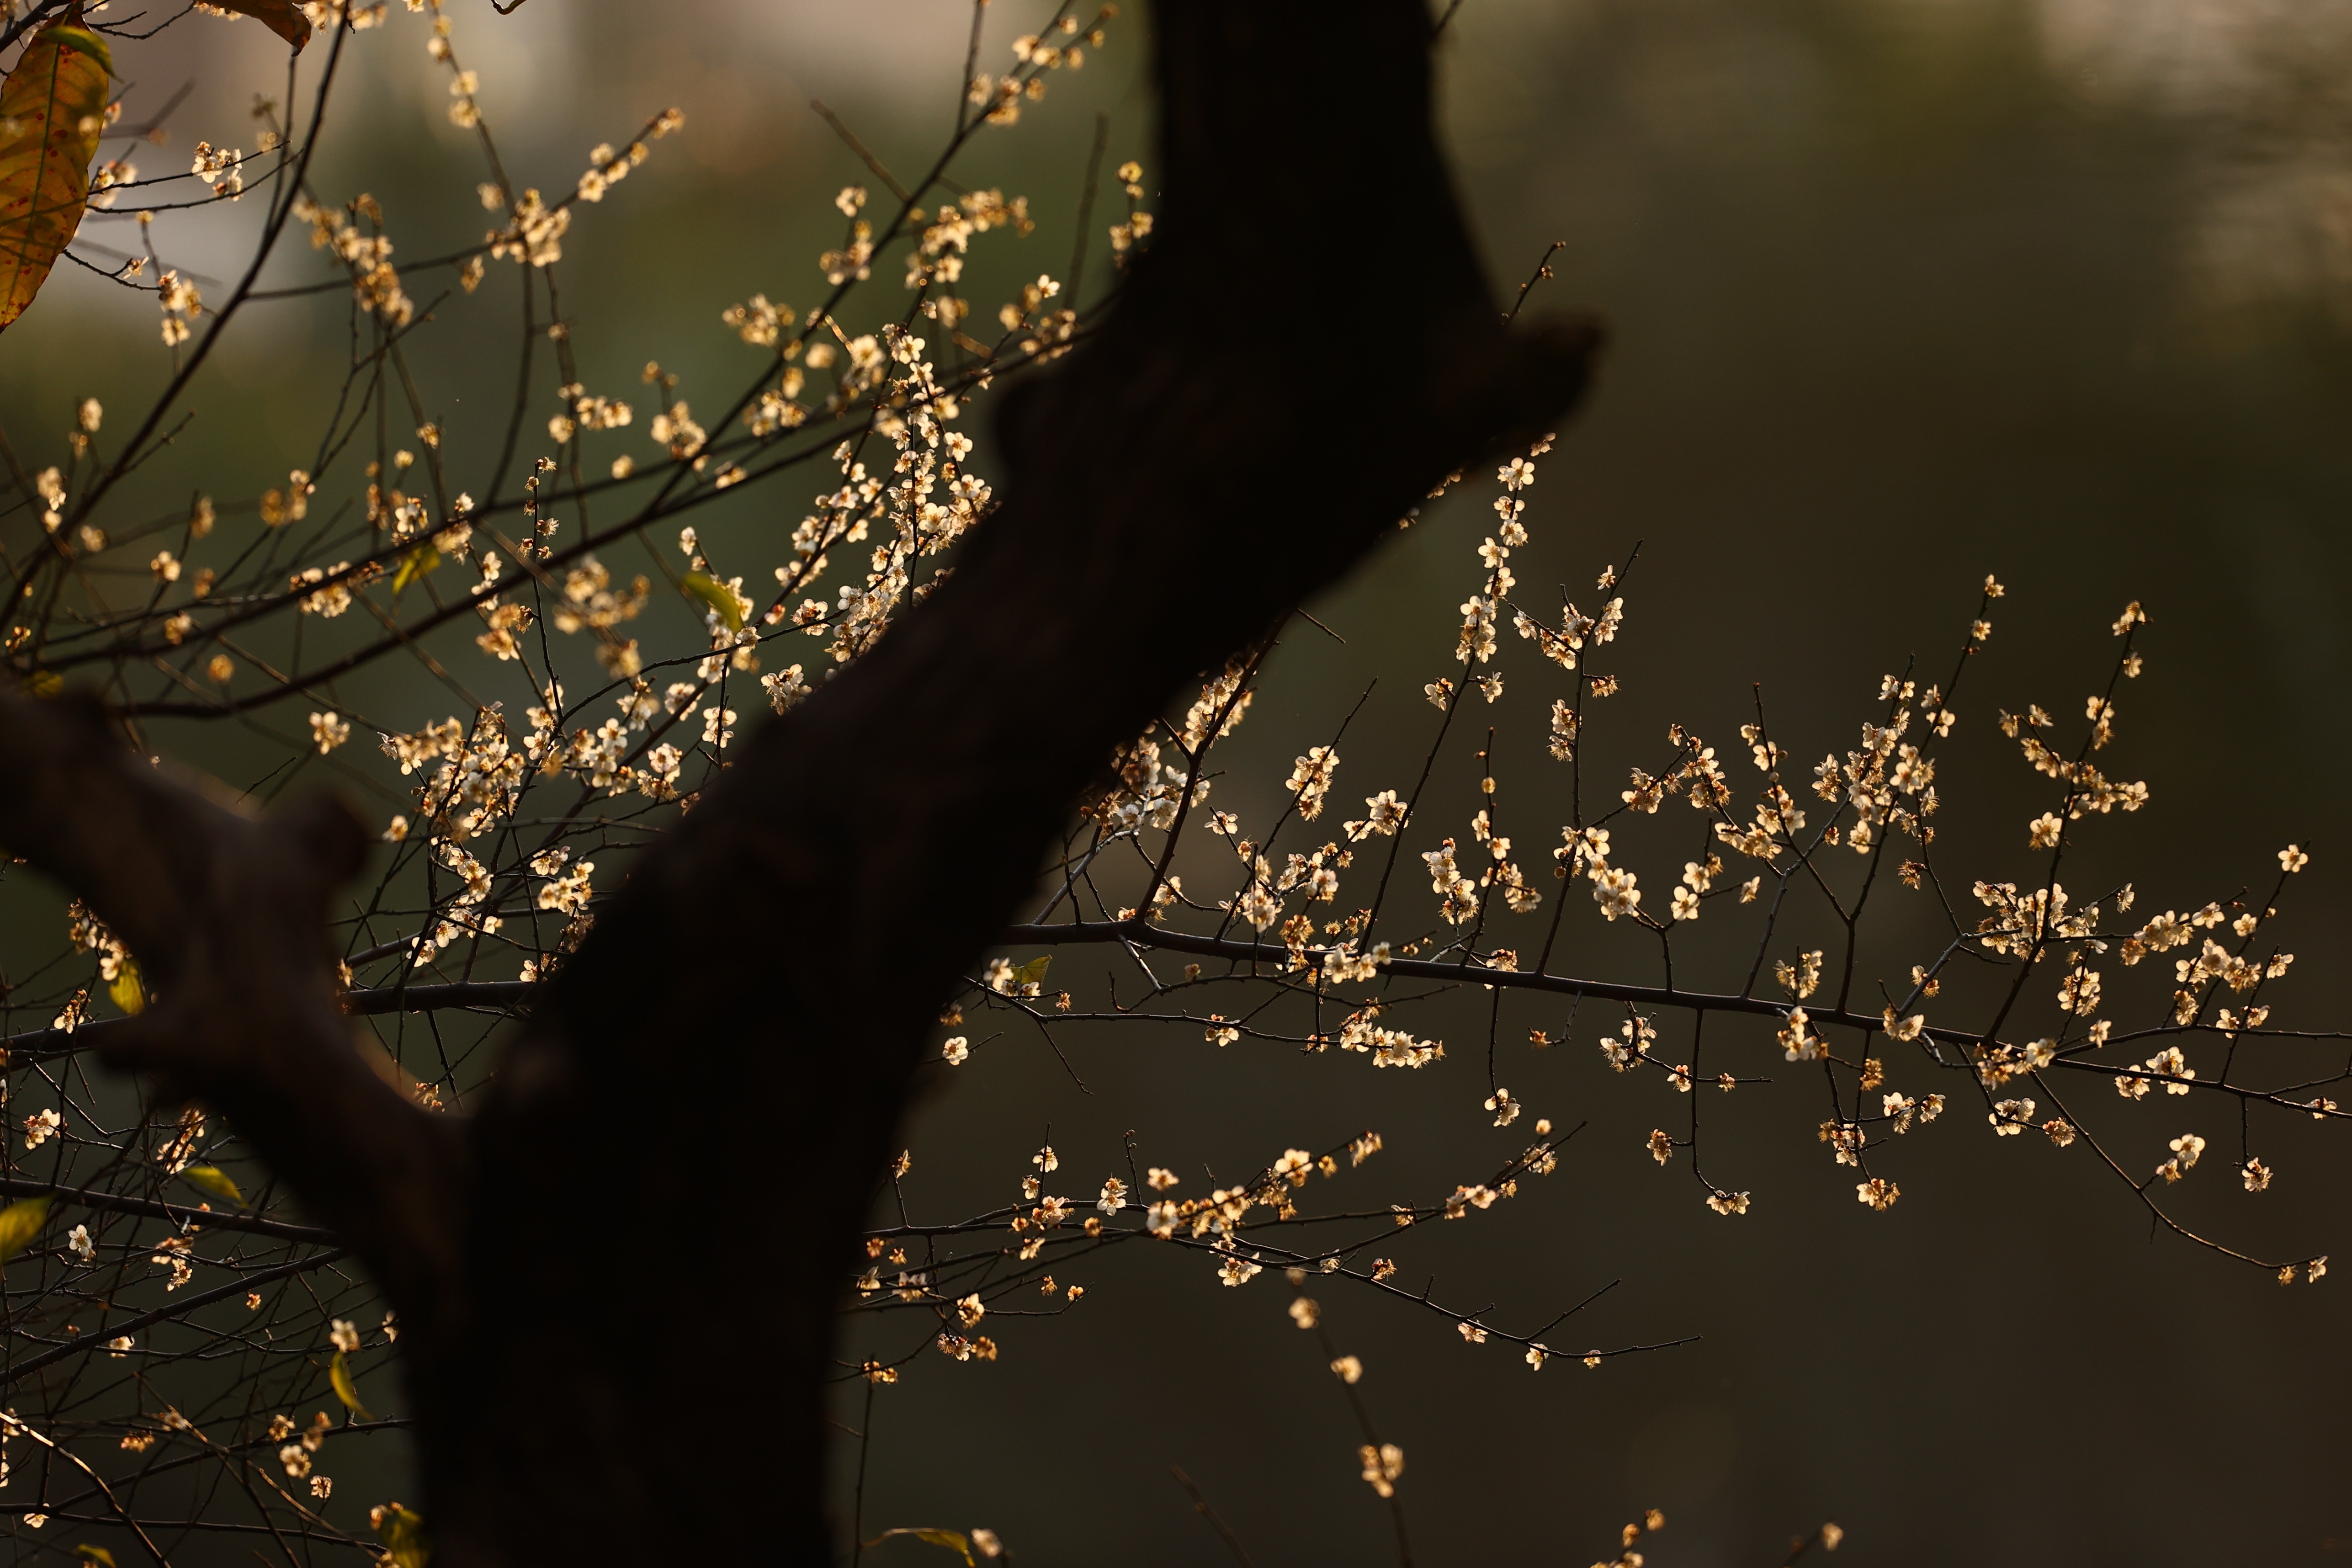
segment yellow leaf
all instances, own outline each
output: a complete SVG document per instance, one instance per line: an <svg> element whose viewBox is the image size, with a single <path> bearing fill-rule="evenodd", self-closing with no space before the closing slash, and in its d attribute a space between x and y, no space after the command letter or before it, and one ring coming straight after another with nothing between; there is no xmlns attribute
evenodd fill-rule
<svg viewBox="0 0 2352 1568"><path fill-rule="evenodd" d="M376 1526L378 1536L395 1568L426 1568L431 1553L424 1534L421 1515L397 1503L391 1503L384 1507Z"/></svg>
<svg viewBox="0 0 2352 1568"><path fill-rule="evenodd" d="M351 1375L344 1352L338 1351L333 1357L330 1369L331 1384L338 1398L352 1414L364 1420L375 1419L361 1402L355 1384Z"/></svg>
<svg viewBox="0 0 2352 1568"><path fill-rule="evenodd" d="M1050 953L1040 955L1013 969L1013 978L1017 987L1042 984L1054 956Z"/></svg>
<svg viewBox="0 0 2352 1568"><path fill-rule="evenodd" d="M56 258L75 235L87 201L89 170L103 128L111 61L105 42L80 26L57 21L37 33L0 87L0 330L20 316L42 286Z"/></svg>
<svg viewBox="0 0 2352 1568"><path fill-rule="evenodd" d="M226 1199L243 1208L247 1205L239 1187L229 1175L215 1166L195 1164L182 1171L181 1175L193 1184L215 1196Z"/></svg>
<svg viewBox="0 0 2352 1568"><path fill-rule="evenodd" d="M881 1535L863 1543L867 1549L893 1537L908 1536L921 1542L958 1552L967 1565L975 1565L969 1540L963 1533L935 1528L898 1528L886 1531Z"/></svg>
<svg viewBox="0 0 2352 1568"><path fill-rule="evenodd" d="M40 1232L52 1201L51 1194L18 1200L0 1211L0 1264L25 1249Z"/></svg>
<svg viewBox="0 0 2352 1568"><path fill-rule="evenodd" d="M681 587L689 595L706 603L719 615L730 632L740 631L743 623L742 606L734 591L704 573L691 572L681 578Z"/></svg>
<svg viewBox="0 0 2352 1568"><path fill-rule="evenodd" d="M441 563L442 558L437 549L428 542L418 546L403 557L393 582L393 592L397 595L412 584L437 568Z"/></svg>
<svg viewBox="0 0 2352 1568"><path fill-rule="evenodd" d="M139 970L134 960L126 955L119 962L117 977L109 984L108 994L118 1008L127 1016L136 1016L145 1008L145 995Z"/></svg>
<svg viewBox="0 0 2352 1568"><path fill-rule="evenodd" d="M33 695L39 698L54 697L64 689L63 679L52 670L37 670L25 679L26 689Z"/></svg>
<svg viewBox="0 0 2352 1568"><path fill-rule="evenodd" d="M102 1568L115 1568L115 1560L108 1549L85 1543L76 1545L73 1549L75 1555L88 1562L98 1564Z"/></svg>
<svg viewBox="0 0 2352 1568"><path fill-rule="evenodd" d="M215 0L223 8L258 19L288 42L299 52L308 41L311 33L311 25L293 0Z"/></svg>

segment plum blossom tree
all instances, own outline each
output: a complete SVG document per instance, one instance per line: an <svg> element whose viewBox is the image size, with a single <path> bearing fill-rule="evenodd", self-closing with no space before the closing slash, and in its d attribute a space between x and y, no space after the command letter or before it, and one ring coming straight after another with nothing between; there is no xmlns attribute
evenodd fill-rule
<svg viewBox="0 0 2352 1568"><path fill-rule="evenodd" d="M1470 1220L1552 1172L1570 1131L1531 1115L1529 1142L1494 1168L1412 1199L1309 1211L1381 1147L1377 1131L1269 1152L1264 1168L1193 1194L1168 1165L1079 1179L1050 1145L1031 1155L1017 1203L877 1226L917 1086L975 1059L983 1010L1026 1021L1196 1032L1213 1047L1276 1044L1422 1070L1447 1058L1413 1010L1452 992L1492 997L1486 1073L1465 1109L1497 1129L1535 1110L1500 1065L1505 1002L1569 1009L1524 1031L1538 1049L1564 1045L1580 1008L1606 1013L1604 1068L1656 1083L1668 1108L1646 1146L1736 1218L1755 1194L1700 1164L1698 1109L1778 1064L1823 1098L1821 1142L1884 1211L1889 1146L1966 1101L2000 1135L2081 1146L2168 1225L2163 1197L2209 1145L2194 1132L2145 1178L2058 1087L2108 1085L2128 1109L2193 1095L2238 1111L2249 1192L2270 1183L2249 1131L2263 1117L2334 1120L2339 1069L2288 1070L2337 1037L2270 1026L2269 990L2293 960L2261 934L2305 855L2282 852L2274 888L2148 921L2127 887L2070 894L2059 869L2090 819L2137 809L2147 786L2109 778L2121 685L2140 672L2137 605L2116 623L2117 659L2071 728L2032 706L1999 725L2049 784L2028 876L1956 878L1936 853L1933 753L2002 590L1991 578L1943 678L1885 679L1858 744L1806 765L1759 708L1721 756L1678 725L1619 789L1601 785L1589 732L1615 680L1633 559L1601 569L1585 609L1521 593L1513 566L1539 468L1591 373L1601 333L1589 320L1528 321L1488 289L1432 129L1430 55L1441 20L1417 0L1159 5L1150 19L1158 146L1110 173L1125 210L1097 223L1101 141L1080 230L1111 247L1083 296L1087 252L1012 291L992 327L965 296L1028 202L952 178L956 161L1123 26L1062 6L982 70L978 7L953 131L938 159L903 182L825 110L886 191L837 197L844 235L800 310L761 294L722 320L760 361L757 376L711 417L650 364L656 413L585 385L558 289L562 248L685 118L653 112L554 199L510 179L440 0L424 0L425 42L453 120L478 136L493 226L477 246L396 263L383 204L320 188L337 83L409 22L380 5L241 5L314 60L307 114L266 125L259 152L202 145L187 176L97 163L76 202L173 186L147 209L259 197L253 261L218 303L158 250L107 270L155 297L172 367L119 447L95 401L78 407L63 462L29 470L11 456L9 666L0 702L0 842L70 900L61 961L11 965L8 1432L27 1487L26 1529L55 1519L156 1561L262 1530L290 1560L374 1551L410 1565L654 1558L677 1551L678 1498L761 1499L700 1511L694 1550L715 1556L830 1554L825 1399L843 1382L996 1359L989 1313L1015 1291L1076 1303L1069 1270L1095 1248L1133 1244L1200 1258L1228 1286L1286 1279L1362 1427L1363 1480L1392 1512L1402 1552L1404 1456L1307 1288L1362 1289L1412 1300L1468 1342L1591 1364L1640 1347L1589 1348L1410 1290L1387 1252L1420 1224ZM1419 780L1341 783L1345 734L1303 740L1276 816L1255 823L1213 799L1213 749L1244 721L1268 658L1302 604L1436 497L1493 489ZM224 331L289 289L259 286L287 235L349 296L355 345L316 458L249 500L122 520L136 474L195 459L172 446L174 413ZM765 1394L731 1398L709 1379L746 1330L729 1313L642 1331L643 1301L610 1283L615 1239L696 1226L761 1243L733 1290L755 1303ZM441 301L513 285L521 367L471 488L457 484L462 432L440 416L405 348ZM173 753L239 725L311 773L341 768L406 795L381 830L330 794L210 784ZM1502 698L1507 650L1559 773L1507 793L1490 729L1474 811L1452 826L1432 770ZM1914 897L1949 929L1906 978L1867 996L1864 911ZM1324 206L1377 216L1383 237L1342 257L1284 240L1298 195L1252 167L1312 171ZM407 1502L338 1495L331 1460L377 1433L409 1433L423 1473ZM1578 974L1554 963L1571 920L1644 933L1655 976ZM90 58L108 30L50 3L10 25L23 59ZM1675 964L1700 926L1748 921L1750 956L1711 989ZM1074 947L1116 954L1121 980L1085 1006L1048 978ZM2158 1010L2117 1021L2125 970L2179 950ZM755 518L775 588L730 570L714 524ZM1631 844L1685 825L1690 857L1662 899ZM600 552L676 530L677 556L624 584ZM845 1318L911 1321L904 1354L845 1354ZM1293 319L1383 323L1321 339L1312 364L1268 347ZM425 689L368 677L410 665L466 706L423 717ZM797 521L777 509L777 480L814 473L824 488ZM2316 1280L2326 1258L2254 1259L2284 1279Z"/></svg>

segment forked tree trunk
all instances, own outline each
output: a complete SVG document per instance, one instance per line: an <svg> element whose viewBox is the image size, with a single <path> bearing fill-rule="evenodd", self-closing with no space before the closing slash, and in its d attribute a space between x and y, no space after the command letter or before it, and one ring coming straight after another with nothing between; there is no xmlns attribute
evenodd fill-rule
<svg viewBox="0 0 2352 1568"><path fill-rule="evenodd" d="M399 1310L437 1563L450 1568L537 1563L824 1560L824 1405L842 1292L941 998L1011 917L1088 776L1194 678L1355 563L1447 472L1540 433L1578 395L1596 336L1584 325L1505 334L1431 132L1430 18L1422 0L1161 0L1155 17L1164 195L1151 243L1095 338L1005 401L1002 507L963 548L954 575L840 678L750 738L705 800L649 853L533 1010L470 1121L424 1114L364 1068L333 998L323 914L362 846L332 809L248 824L162 780L74 705L0 700L0 750L47 763L0 773L0 837L89 900L147 964L162 1003L119 1038L118 1060L210 1101L364 1258Z"/></svg>

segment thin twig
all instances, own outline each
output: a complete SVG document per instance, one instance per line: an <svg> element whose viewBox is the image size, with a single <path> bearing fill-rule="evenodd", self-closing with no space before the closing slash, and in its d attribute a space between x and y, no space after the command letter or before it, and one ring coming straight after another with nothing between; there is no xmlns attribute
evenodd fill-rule
<svg viewBox="0 0 2352 1568"><path fill-rule="evenodd" d="M1236 1536L1215 1512L1194 1482L1181 1467L1172 1465L1170 1472L1192 1499L1194 1509L1215 1531L1241 1568L1255 1568Z"/></svg>
<svg viewBox="0 0 2352 1568"><path fill-rule="evenodd" d="M811 108L824 120L901 204L912 204L914 197L834 111L821 101L812 99Z"/></svg>

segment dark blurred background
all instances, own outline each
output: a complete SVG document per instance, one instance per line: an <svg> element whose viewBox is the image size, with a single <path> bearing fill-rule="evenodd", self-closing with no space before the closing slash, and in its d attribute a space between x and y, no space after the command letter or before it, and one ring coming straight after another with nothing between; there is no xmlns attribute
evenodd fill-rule
<svg viewBox="0 0 2352 1568"><path fill-rule="evenodd" d="M1761 681L1776 733L1802 759L1853 745L1884 672L1945 673L1988 571L2009 584L1945 752L1945 863L1958 877L2029 875L2022 824L2046 804L1991 722L1994 703L2076 716L2114 658L2106 623L2142 599L2148 672L2124 691L2113 773L2152 782L2146 812L2091 825L2080 886L2137 878L2147 910L2262 888L2285 840L2316 847L2280 929L2299 955L2277 1021L2315 1028L2352 1019L2342 835L2352 442L2352 5L2325 0L1466 0L1441 49L1444 119L1497 288L1516 289L1550 242L1565 242L1531 309L1593 308L1612 324L1607 372L1533 490L1520 578L1577 595L1638 542L1616 697L1594 721L1607 781L1684 721L1748 773L1733 735ZM1589 1015L1570 1048L1532 1058L1522 1040L1560 1010L1516 999L1504 1008L1502 1078L1538 1115L1590 1123L1553 1176L1470 1223L1398 1238L1406 1278L1518 1328L1621 1279L1556 1345L1705 1338L1681 1349L1531 1374L1508 1347L1466 1348L1441 1320L1351 1290L1318 1289L1383 1435L1407 1451L1403 1492L1421 1563L1591 1562L1643 1508L1666 1510L1653 1564L1762 1566L1826 1518L1854 1564L2322 1563L2352 1552L2340 1279L2292 1289L2163 1235L2084 1151L1992 1138L1967 1106L1888 1152L1902 1204L1872 1215L1812 1137L1819 1105L1787 1085L1709 1100L1708 1174L1758 1196L1744 1220L1708 1214L1681 1163L1661 1174L1640 1144L1683 1105L1599 1064ZM813 303L840 184L875 183L807 105L823 97L901 174L924 167L949 128L969 11L958 1L536 0L508 19L463 0L456 40L518 182L567 188L588 153L675 101L688 126L567 237L562 292L588 388L652 405L635 373L656 358L715 409L757 365L718 313L753 291ZM1229 1291L1198 1257L1132 1246L1078 1268L1087 1301L1053 1324L992 1317L997 1363L925 1362L874 1402L865 1524L993 1527L1024 1563L1216 1563L1223 1550L1168 1473L1181 1463L1260 1563L1381 1560L1388 1517L1356 1475L1354 1424L1276 1275ZM1047 1126L1078 1191L1124 1165L1120 1134L1200 1189L1374 1126L1389 1149L1329 1201L1381 1203L1476 1179L1524 1140L1485 1125L1481 994L1450 1018L1450 1059L1415 1075L1138 1029L1060 1037L1084 1092L1035 1036L1012 1032L939 1085L909 1131L918 1216L945 1220L1007 1201ZM1347 643L1294 634L1230 749L1219 803L1263 820L1290 761L1379 681L1343 752L1339 799L1410 784L1436 715L1418 695L1448 664L1486 492L1406 533L1315 610ZM321 190L377 195L404 261L474 238L478 164L411 16L362 47ZM193 430L142 484L166 510L193 485L247 497L309 458L320 387L336 376L346 306L334 295L257 314L202 379ZM1039 232L982 250L983 310L1036 271L1065 275L1095 112L1108 114L1110 162L1150 155L1141 17L1130 13L1079 73L979 147L961 177L1030 196ZM0 348L0 411L21 450L93 392L126 412L161 379L152 301L66 272ZM2179 1192L2187 1218L2265 1255L2346 1249L2344 1142L2306 1122L2256 1130L2277 1184L2248 1198L2220 1158ZM193 77L168 144L138 156L176 170L194 137L251 146L251 95L283 96L282 57L257 26L197 18L120 59L135 117ZM416 349L460 472L492 461L513 379L511 273L497 272ZM1559 774L1539 753L1549 682L1507 637L1496 757L1523 845L1550 844ZM746 1324L741 1360L711 1373L761 1399L757 1319L684 1215L660 1310L728 1311ZM2191 1128L2234 1148L2203 1101L2125 1108L2077 1089L2084 1115L2135 1171ZM793 477L732 502L701 527L760 581L803 500ZM1234 171L1297 186L1296 244L1348 258L1414 237L1318 203L1313 169ZM156 228L167 259L226 284L257 202ZM1234 318L1306 397L1380 395L1313 382L1313 337L1386 323L1253 321ZM1556 967L1650 977L1577 900ZM1665 818L1633 862L1659 902L1696 835ZM391 670L363 698L411 723L442 716L449 699ZM1892 919L1878 970L1894 980L1934 936L1915 903ZM1475 765L1457 754L1424 797L1460 833ZM985 68L1047 9L1001 0L989 10ZM173 742L236 776L239 740L207 733ZM324 276L297 239L274 265L286 282ZM84 239L131 250L127 219L95 217ZM1077 990L1097 960L1066 951L1054 977Z"/></svg>

